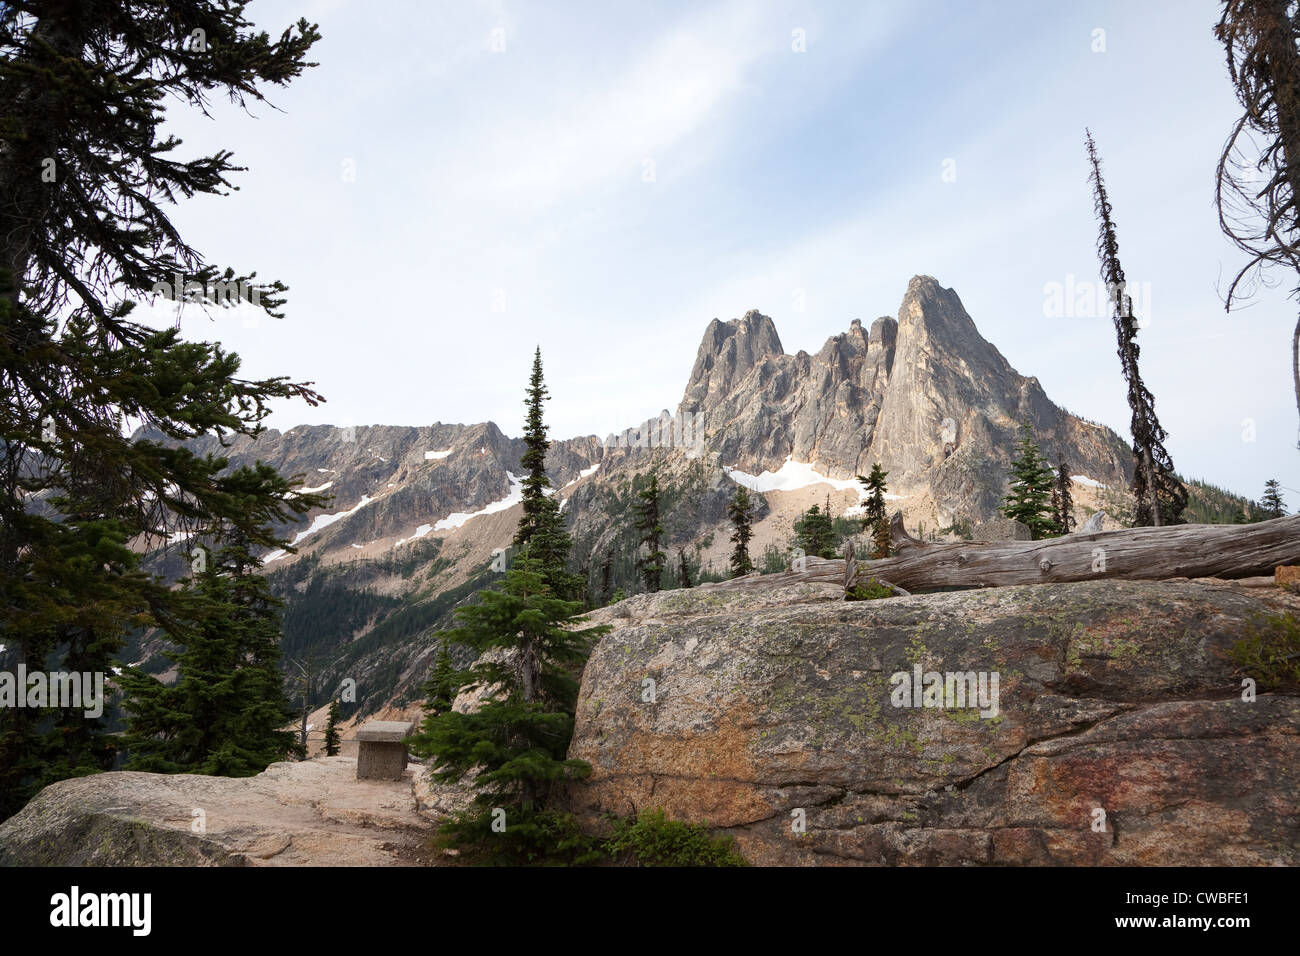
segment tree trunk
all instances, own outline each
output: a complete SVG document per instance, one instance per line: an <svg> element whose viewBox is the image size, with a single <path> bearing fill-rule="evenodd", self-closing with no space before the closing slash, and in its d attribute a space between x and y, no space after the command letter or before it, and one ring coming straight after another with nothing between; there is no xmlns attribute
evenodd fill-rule
<svg viewBox="0 0 1300 956"><path fill-rule="evenodd" d="M1148 489L1151 500L1153 526L1159 528L1163 524L1159 506L1158 484L1156 471L1151 450L1148 445L1145 452Z"/></svg>
<svg viewBox="0 0 1300 956"><path fill-rule="evenodd" d="M57 156L57 136L44 115L55 96L43 79L29 79L23 81L13 80L4 102L0 104L8 115L21 118L22 124L12 142L0 141L0 194L5 197L4 211L0 213L0 268L11 271L14 288L2 296L16 306L31 263L35 246L34 235L50 204L51 186L41 180L41 160ZM31 42L46 44L65 58L80 59L85 43L75 30L75 9L69 6L61 12L44 12L31 30ZM60 179L69 173L56 167L56 174Z"/></svg>
<svg viewBox="0 0 1300 956"><path fill-rule="evenodd" d="M1298 415L1300 415L1300 320L1298 320L1293 337L1293 375ZM1300 449L1300 429L1298 429L1297 448Z"/></svg>
<svg viewBox="0 0 1300 956"><path fill-rule="evenodd" d="M857 563L856 583L872 578L909 590L952 587L990 587L1029 584L1075 582L1106 578L1150 581L1178 577L1240 578L1272 574L1276 565L1300 565L1300 514L1249 525L1184 525L1127 529L1024 542L965 542L933 545L919 542L901 530L901 515L894 516L895 557ZM846 581L846 561L807 557L806 570L757 575L706 586L712 588L767 588L807 582L842 584Z"/></svg>

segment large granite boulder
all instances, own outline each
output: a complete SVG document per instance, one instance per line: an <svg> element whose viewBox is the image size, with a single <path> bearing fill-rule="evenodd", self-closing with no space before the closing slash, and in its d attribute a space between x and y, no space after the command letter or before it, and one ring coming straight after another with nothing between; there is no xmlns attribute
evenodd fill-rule
<svg viewBox="0 0 1300 956"><path fill-rule="evenodd" d="M619 628L601 640L585 670L570 756L590 762L592 777L570 789L570 804L590 826L600 827L603 815L662 806L674 818L705 822L734 834L742 850L757 864L1300 864L1300 817L1295 776L1300 763L1300 699L1293 693L1262 693L1243 701L1243 676L1225 655L1254 613L1300 608L1300 599L1276 589L1204 581L1159 583L1100 581L846 602L837 587L808 585L768 593L698 589L639 596L595 615ZM914 696L895 675L913 675L970 673L989 701L998 675L996 707L970 707L958 698Z"/></svg>

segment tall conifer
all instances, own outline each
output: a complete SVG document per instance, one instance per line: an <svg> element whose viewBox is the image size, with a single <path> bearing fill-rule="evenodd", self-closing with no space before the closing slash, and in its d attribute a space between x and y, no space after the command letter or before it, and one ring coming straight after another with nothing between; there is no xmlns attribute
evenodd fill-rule
<svg viewBox="0 0 1300 956"><path fill-rule="evenodd" d="M660 590L667 555L661 548L661 542L664 532L659 516L660 491L656 474L652 472L645 488L639 492L634 525L639 535L639 543L647 550L637 558L637 568L644 578L647 592L653 593Z"/></svg>
<svg viewBox="0 0 1300 956"><path fill-rule="evenodd" d="M527 411L524 434L526 448L520 462L525 473L522 483L522 515L513 543L518 548L528 547L554 593L565 598L573 596L579 588L575 577L568 569L571 542L546 470L546 455L550 445L544 420L543 404L550 396L545 385L541 355L538 346L534 359L525 401Z"/></svg>
<svg viewBox="0 0 1300 956"><path fill-rule="evenodd" d="M324 747L326 756L337 756L340 750L340 738L337 727L340 720L340 713L338 699L332 699L328 711L327 722L324 739Z"/></svg>
<svg viewBox="0 0 1300 956"><path fill-rule="evenodd" d="M1001 510L1005 516L1019 521L1027 526L1035 540L1051 535L1057 526L1049 508L1054 479L1051 469L1041 455L1029 424L1026 420L1022 425L1022 433L1016 458L1011 462L1011 485Z"/></svg>
<svg viewBox="0 0 1300 956"><path fill-rule="evenodd" d="M526 545L498 587L480 592L481 603L456 609L457 626L444 634L444 640L463 644L479 654L476 664L455 678L462 686L483 691L487 698L467 714L450 709L425 720L422 742L431 757L434 780L455 783L471 773L476 794L474 805L442 826L446 841L520 863L543 857L554 850L555 815L546 808L553 785L584 776L591 770L583 761L567 759L578 692L578 676L592 640L610 629L606 626L582 628L581 603L556 598L548 586L542 568Z"/></svg>
<svg viewBox="0 0 1300 956"><path fill-rule="evenodd" d="M164 110L202 110L213 94L243 103L261 101L268 85L286 85L310 65L305 56L320 34L303 19L274 39L245 18L243 5L191 0L160 4L29 3L0 5L0 387L0 641L29 668L108 672L130 631L159 629L176 643L200 623L181 619L195 608L195 589L172 589L140 565L139 550L177 539L221 546L221 529L241 528L250 547L284 547L271 531L326 500L319 496L293 496L288 482L250 484L220 457L194 454L177 445L199 436L256 436L273 400L296 395L315 405L322 399L306 383L240 378L238 358L215 344L183 341L178 328L157 330L130 318L135 301L154 297L161 282L177 297L219 279L250 307L280 317L285 287L208 263L169 218L179 197L224 194L239 168L228 149L186 158L165 130ZM12 813L44 782L113 767L118 740L106 723L58 711L5 708L0 709L0 818ZM133 442L122 434L123 419L147 426L151 436Z"/></svg>
<svg viewBox="0 0 1300 956"><path fill-rule="evenodd" d="M1138 366L1140 350L1137 340L1138 324L1132 313L1132 298L1125 293L1125 275L1119 260L1115 226L1111 216L1111 205L1101 176L1100 162L1090 131L1086 139L1099 226L1098 250L1102 276L1111 292L1122 372L1127 385L1135 466L1131 490L1136 500L1135 521L1136 526L1159 526L1179 523L1188 500L1187 490L1175 474L1173 463L1163 444L1167 436L1156 416L1153 396L1142 381Z"/></svg>
<svg viewBox="0 0 1300 956"><path fill-rule="evenodd" d="M738 485L734 496L728 506L728 516L733 526L733 531L730 537L733 547L730 559L730 568L733 577L741 577L754 571L748 548L749 543L752 538L752 503L747 489L742 485Z"/></svg>

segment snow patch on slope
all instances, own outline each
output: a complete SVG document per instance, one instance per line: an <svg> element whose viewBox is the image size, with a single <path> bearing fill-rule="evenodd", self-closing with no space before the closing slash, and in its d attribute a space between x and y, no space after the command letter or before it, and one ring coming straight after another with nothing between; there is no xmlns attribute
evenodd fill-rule
<svg viewBox="0 0 1300 956"><path fill-rule="evenodd" d="M784 491L796 490L818 484L828 484L837 490L860 489L862 485L855 479L833 479L817 472L811 464L794 462L790 455L777 472L764 471L761 475L754 476L723 465L724 470L730 478L749 489L757 492Z"/></svg>
<svg viewBox="0 0 1300 956"><path fill-rule="evenodd" d="M394 543L393 548L395 548L406 542L420 539L428 535L433 529L433 525L429 524L423 524L418 527L413 535L409 538L404 538L400 539Z"/></svg>
<svg viewBox="0 0 1300 956"><path fill-rule="evenodd" d="M506 510L522 501L523 495L522 480L512 473L506 472L510 483L510 491L506 497L491 503L478 511L470 513L454 513L445 518L440 520L434 525L433 530L438 531L449 530L462 527L465 523L475 517L494 513Z"/></svg>
<svg viewBox="0 0 1300 956"><path fill-rule="evenodd" d="M424 460L439 460L444 459L452 453L452 449L445 449L447 450L435 451L424 451Z"/></svg>
<svg viewBox="0 0 1300 956"><path fill-rule="evenodd" d="M354 513L374 500L369 495L363 495L359 503L350 509L332 514L323 514L317 515L308 529L297 534L290 544L295 546L309 536ZM266 556L263 560L264 565L287 556L287 552L282 549L277 549Z"/></svg>
<svg viewBox="0 0 1300 956"><path fill-rule="evenodd" d="M339 520L354 513L374 500L369 496L364 494L358 504L349 510L332 514L325 514L317 515L307 530L297 534L290 544L296 545L307 537L320 531Z"/></svg>
<svg viewBox="0 0 1300 956"><path fill-rule="evenodd" d="M598 463L580 471L578 477L571 480L562 487L566 488L576 483L580 480L594 474L599 468L599 463Z"/></svg>

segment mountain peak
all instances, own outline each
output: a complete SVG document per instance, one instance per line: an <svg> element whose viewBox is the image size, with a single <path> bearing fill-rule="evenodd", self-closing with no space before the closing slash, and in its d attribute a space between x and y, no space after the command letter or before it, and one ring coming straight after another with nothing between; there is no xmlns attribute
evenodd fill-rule
<svg viewBox="0 0 1300 956"><path fill-rule="evenodd" d="M922 495L945 514L983 515L994 511L1005 488L1006 449L1015 446L1015 422L1029 418L1045 448L1062 451L1086 473L1108 483L1123 480L1123 465L1109 447L1081 438L1076 422L1050 401L1037 381L1019 375L995 347L982 336L955 291L925 274L910 279L896 318L883 316L867 325L855 318L845 331L830 336L817 353L784 354L771 319L754 310L725 324L714 320L706 331L680 409L685 413L706 413L709 448L730 466L755 473L777 469L786 458L815 465L819 473L838 479L849 478L879 461L891 475L891 488L920 502Z"/></svg>
<svg viewBox="0 0 1300 956"><path fill-rule="evenodd" d="M772 319L757 310L748 310L743 317L723 323L714 318L706 328L683 400L682 406L685 411L695 411L704 405L710 395L727 395L758 365L768 358L784 355L784 350Z"/></svg>
<svg viewBox="0 0 1300 956"><path fill-rule="evenodd" d="M1010 368L998 350L982 336L954 289L942 287L932 276L916 275L910 281L898 312L898 336L900 352L918 350L962 356L968 363L980 366L991 373L1006 374Z"/></svg>
<svg viewBox="0 0 1300 956"><path fill-rule="evenodd" d="M750 309L740 319L732 319L725 323L720 322L715 318L706 331L705 341L701 347L710 340L709 332L713 332L715 345L722 346L729 339L735 339L738 345L746 347L756 356L771 354L783 354L784 350L776 330L773 320L756 309Z"/></svg>

